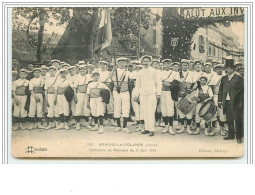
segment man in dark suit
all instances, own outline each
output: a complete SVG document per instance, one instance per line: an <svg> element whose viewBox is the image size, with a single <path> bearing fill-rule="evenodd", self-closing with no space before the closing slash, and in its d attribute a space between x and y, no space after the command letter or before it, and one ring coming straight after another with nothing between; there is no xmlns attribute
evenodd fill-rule
<svg viewBox="0 0 255 195"><path fill-rule="evenodd" d="M218 105L223 108L223 111L226 115L227 120L228 128L229 131L227 136L223 138L225 139L223 140L228 140L235 139L235 132L236 130L236 135L237 143L242 143L243 133L243 116L244 94L244 81L242 77L235 73L236 68L234 64L234 60L232 59L228 59L226 60L226 64L225 66L227 71L227 75L222 77L222 78L219 91L218 100Z"/></svg>

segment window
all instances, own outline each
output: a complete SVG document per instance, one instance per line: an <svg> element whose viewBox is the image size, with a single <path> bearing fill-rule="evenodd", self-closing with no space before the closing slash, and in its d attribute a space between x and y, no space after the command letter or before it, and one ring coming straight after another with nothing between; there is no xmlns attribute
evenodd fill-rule
<svg viewBox="0 0 255 195"><path fill-rule="evenodd" d="M200 53L204 53L205 52L204 45L205 47L204 37L201 35L200 34L198 38L199 44L199 51Z"/></svg>

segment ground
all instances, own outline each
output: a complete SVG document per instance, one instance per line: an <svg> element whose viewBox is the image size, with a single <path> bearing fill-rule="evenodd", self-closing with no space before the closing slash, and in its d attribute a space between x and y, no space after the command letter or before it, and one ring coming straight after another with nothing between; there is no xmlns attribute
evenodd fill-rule
<svg viewBox="0 0 255 195"><path fill-rule="evenodd" d="M42 129L24 130L12 131L12 154L16 157L238 157L243 155L244 148L244 144L237 144L236 140L223 140L223 136L221 136L218 127L215 136L205 136L203 131L198 135L190 135L186 133L181 134L171 135L169 133L163 134L160 132L164 129L161 127L157 127L155 131L155 135L152 137L144 135L139 132L135 132L136 126L132 125L132 123L128 123L128 127L133 133L117 132L113 132L114 127L105 125L103 134L100 134L96 131L90 131L83 126L78 132L74 127L69 130L57 130L53 129L47 130ZM177 123L174 123L174 127L176 127Z"/></svg>

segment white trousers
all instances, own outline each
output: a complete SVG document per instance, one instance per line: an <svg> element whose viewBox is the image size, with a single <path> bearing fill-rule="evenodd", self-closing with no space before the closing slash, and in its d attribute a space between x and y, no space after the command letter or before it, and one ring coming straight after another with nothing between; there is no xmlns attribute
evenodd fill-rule
<svg viewBox="0 0 255 195"><path fill-rule="evenodd" d="M40 100L40 102L36 102L36 101L33 95L30 96L30 100L29 113L29 117L35 117L35 113L36 114L38 118L42 118L43 116L43 95L39 93L35 95L37 95L37 96Z"/></svg>
<svg viewBox="0 0 255 195"><path fill-rule="evenodd" d="M156 94L152 94L150 95L140 95L140 98L141 108L143 112L145 126L145 130L147 130L151 132L154 132L155 130L155 114L157 103L157 101Z"/></svg>
<svg viewBox="0 0 255 195"><path fill-rule="evenodd" d="M173 117L174 115L174 104L175 104L173 100L172 101L171 92L169 91L162 91L161 94L161 99L160 103L161 107L162 117Z"/></svg>
<svg viewBox="0 0 255 195"><path fill-rule="evenodd" d="M75 104L75 113L73 113L73 115L78 116L90 116L90 110L87 108L88 96L86 93L77 93L77 104Z"/></svg>
<svg viewBox="0 0 255 195"><path fill-rule="evenodd" d="M58 94L57 97L57 106L58 112L59 114L63 114L65 116L69 116L69 103L66 99L65 95Z"/></svg>
<svg viewBox="0 0 255 195"><path fill-rule="evenodd" d="M130 100L132 101L132 106L134 110L136 119L136 121L144 120L143 112L141 106L141 104L139 104L135 101L133 100L135 99Z"/></svg>
<svg viewBox="0 0 255 195"><path fill-rule="evenodd" d="M72 112L73 117L74 116L76 112L76 105L74 101L74 97L70 103L70 109Z"/></svg>
<svg viewBox="0 0 255 195"><path fill-rule="evenodd" d="M57 106L57 105L54 104L55 96L55 94L48 94L48 102L49 104L47 117L51 118L54 117L59 117Z"/></svg>
<svg viewBox="0 0 255 195"><path fill-rule="evenodd" d="M130 95L128 91L126 92L120 92L119 94L115 91L113 91L114 108L114 117L116 118L120 118L122 113L123 117L129 117L130 109Z"/></svg>
<svg viewBox="0 0 255 195"><path fill-rule="evenodd" d="M91 112L92 116L96 117L100 116L104 116L105 110L105 104L102 100L102 97L99 97L95 98L90 98L90 104Z"/></svg>
<svg viewBox="0 0 255 195"><path fill-rule="evenodd" d="M14 117L18 117L22 118L27 117L27 112L24 108L27 98L26 94L25 96L17 96L17 98L19 102L19 106L16 105L15 100L16 99L13 99L14 103L14 110L13 115Z"/></svg>
<svg viewBox="0 0 255 195"><path fill-rule="evenodd" d="M217 107L217 112L216 116L219 116L220 121L222 122L226 122L226 116L227 115L223 114L223 109L218 107L218 95L214 95L214 102Z"/></svg>

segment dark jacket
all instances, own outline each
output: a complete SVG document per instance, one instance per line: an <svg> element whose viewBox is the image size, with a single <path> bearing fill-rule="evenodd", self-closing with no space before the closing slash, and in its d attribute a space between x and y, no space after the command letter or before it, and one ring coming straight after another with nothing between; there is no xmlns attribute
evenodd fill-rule
<svg viewBox="0 0 255 195"><path fill-rule="evenodd" d="M222 102L223 104L223 111L225 114L226 98L228 93L229 93L230 99L230 103L232 107L235 111L239 111L243 109L244 101L244 81L242 77L236 74L235 74L229 82L229 80L228 75L222 77L218 97L218 102Z"/></svg>

